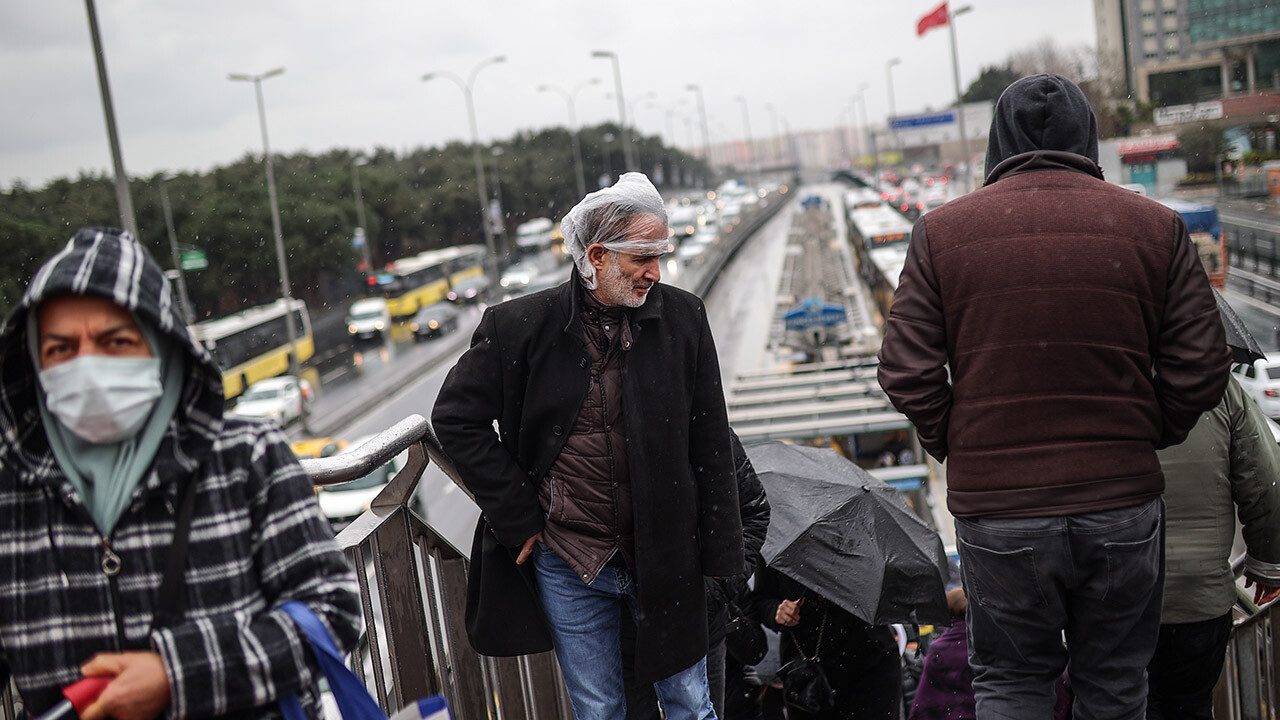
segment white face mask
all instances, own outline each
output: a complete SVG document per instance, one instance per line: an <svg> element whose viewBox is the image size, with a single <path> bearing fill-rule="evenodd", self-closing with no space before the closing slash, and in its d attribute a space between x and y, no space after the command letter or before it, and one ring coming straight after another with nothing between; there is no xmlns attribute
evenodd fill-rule
<svg viewBox="0 0 1280 720"><path fill-rule="evenodd" d="M98 444L114 443L132 437L141 429L162 391L158 358L82 356L39 372L39 377L46 394L47 409L69 430L87 442Z"/></svg>

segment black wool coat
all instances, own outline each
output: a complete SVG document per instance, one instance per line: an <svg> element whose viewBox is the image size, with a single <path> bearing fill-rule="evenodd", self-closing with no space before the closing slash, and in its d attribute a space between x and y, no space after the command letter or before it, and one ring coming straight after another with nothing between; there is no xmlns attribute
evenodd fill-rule
<svg viewBox="0 0 1280 720"><path fill-rule="evenodd" d="M640 682L656 681L691 666L707 652L707 623L703 576L728 576L745 571L742 533L726 409L715 348L702 301L687 292L660 283L653 286L644 305L630 312L633 343L625 358L623 396L635 534L634 574L640 614L636 669ZM518 655L552 648L534 590L531 564L514 565L515 551L545 525L537 489L563 446L588 390L590 360L579 317L579 277L575 271L565 285L487 308L470 346L445 380L432 414L434 429L482 511L473 546L468 589L467 628L473 647L484 655Z"/></svg>

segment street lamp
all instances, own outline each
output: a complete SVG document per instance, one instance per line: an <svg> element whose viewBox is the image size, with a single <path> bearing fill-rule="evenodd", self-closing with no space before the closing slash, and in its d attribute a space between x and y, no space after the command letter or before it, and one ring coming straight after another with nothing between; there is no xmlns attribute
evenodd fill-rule
<svg viewBox="0 0 1280 720"><path fill-rule="evenodd" d="M750 128L748 105L745 97L739 95L734 98L741 104L743 116L744 129L746 137L747 149L753 166L756 182L759 182L759 164L755 150Z"/></svg>
<svg viewBox="0 0 1280 720"><path fill-rule="evenodd" d="M158 187L168 236L175 269L180 302L184 319L188 325L195 323L194 313L188 293L180 257L170 202L166 187L166 180L172 179L172 175L164 173L157 177Z"/></svg>
<svg viewBox="0 0 1280 720"><path fill-rule="evenodd" d="M609 51L598 50L591 53L591 57L600 58L609 58L612 63L615 80L615 93L617 97L621 126L622 140L627 171L637 169L630 132L627 125L628 121L623 93L619 59L616 53Z"/></svg>
<svg viewBox="0 0 1280 720"><path fill-rule="evenodd" d="M857 90L857 99L861 109L862 133L866 135L870 141L873 160L872 167L876 189L880 189L880 161L874 133L871 129L868 119L865 95L866 89L870 87L870 83L861 83ZM862 134L859 138L859 147L862 151Z"/></svg>
<svg viewBox="0 0 1280 720"><path fill-rule="evenodd" d="M887 61L886 66L887 89L889 105L889 123L894 141L895 148L901 153L901 145L898 138L897 131L893 124L896 114L892 73L892 68L897 65L901 64L901 58L893 58Z"/></svg>
<svg viewBox="0 0 1280 720"><path fill-rule="evenodd" d="M951 12L948 20L953 66L954 87L956 95L956 111L961 143L961 152L963 156L965 191L968 192L972 190L972 172L969 166L971 161L965 125L965 117L960 80L960 75L955 26L955 18L973 10L972 6L966 5Z"/></svg>
<svg viewBox="0 0 1280 720"><path fill-rule="evenodd" d="M687 84L686 90L693 92L697 95L699 112L702 126L702 134L704 149L704 159L709 170L711 163L711 156L709 136L709 127L705 107L703 92L699 85L695 84Z"/></svg>
<svg viewBox="0 0 1280 720"><path fill-rule="evenodd" d="M361 237L364 262L367 273L373 273L373 268L371 253L371 239L367 225L360 181L359 168L369 164L369 159L362 155L358 155L353 158L352 164L354 197L355 196L358 227L357 232Z"/></svg>
<svg viewBox="0 0 1280 720"><path fill-rule="evenodd" d="M289 338L291 350L288 355L290 373L300 377L296 346L298 331L292 307L292 298L275 181L272 155L269 148L268 133L261 85L262 81L283 74L285 68L276 68L258 75L234 73L227 76L230 81L252 82L254 86L264 150L264 158L278 264L282 297L285 304L286 326Z"/></svg>
<svg viewBox="0 0 1280 720"><path fill-rule="evenodd" d="M127 176L124 168L107 73L105 57L99 33L96 12L93 0L85 0L101 98L103 107L113 167L118 207L122 227L136 238L140 239Z"/></svg>
<svg viewBox="0 0 1280 720"><path fill-rule="evenodd" d="M463 92L469 121L473 153L473 157L477 178L477 188L480 210L481 225L488 255L488 274L494 287L498 285L497 254L493 233L487 218L488 202L483 162L480 151L479 140L473 97L474 83L479 72L489 65L506 62L505 56L494 56L483 61L475 66L466 81L451 72L436 72L424 74L421 79L424 83L441 77L455 82Z"/></svg>
<svg viewBox="0 0 1280 720"><path fill-rule="evenodd" d="M559 87L551 85L541 85L537 88L537 92L555 92L559 94L565 99L568 110L574 158L578 187L578 198L586 196L585 176L581 150L578 124L576 120L575 106L577 94L588 86L601 84L600 78L591 78L580 83L571 91L567 91Z"/></svg>

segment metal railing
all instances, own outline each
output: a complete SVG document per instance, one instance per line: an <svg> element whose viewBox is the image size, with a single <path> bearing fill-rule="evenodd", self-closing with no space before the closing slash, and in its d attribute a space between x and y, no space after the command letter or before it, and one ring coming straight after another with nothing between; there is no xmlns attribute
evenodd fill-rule
<svg viewBox="0 0 1280 720"><path fill-rule="evenodd" d="M333 485L362 478L408 448L408 461L359 518L338 534L337 540L358 574L366 631L350 663L388 714L421 697L442 693L448 700L453 716L462 720L571 719L573 716L553 652L515 658L480 657L470 646L464 625L468 562L466 556L436 532L408 507L425 468L433 462L470 496L425 418L413 414L349 453L301 462L315 485Z"/></svg>
<svg viewBox="0 0 1280 720"><path fill-rule="evenodd" d="M1231 266L1228 271L1227 282L1231 288L1271 305L1280 305L1280 282L1273 278L1245 270L1235 266Z"/></svg>
<svg viewBox="0 0 1280 720"><path fill-rule="evenodd" d="M1277 716L1280 706L1280 647L1275 638L1275 631L1280 622L1280 603L1272 603L1260 609L1252 603L1251 595L1237 585L1237 602L1233 610L1234 624L1228 644L1223 671L1214 692L1214 714L1216 718L1238 720L1270 720ZM1243 570L1245 556L1241 555L1231 565L1238 578Z"/></svg>

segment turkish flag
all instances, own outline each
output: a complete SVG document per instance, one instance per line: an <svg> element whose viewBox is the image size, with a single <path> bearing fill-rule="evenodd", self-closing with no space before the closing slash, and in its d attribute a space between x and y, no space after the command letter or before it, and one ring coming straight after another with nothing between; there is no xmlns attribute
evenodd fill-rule
<svg viewBox="0 0 1280 720"><path fill-rule="evenodd" d="M918 36L922 36L930 29L934 27L947 25L949 16L948 3L944 1L941 5L931 12L922 17L918 22L917 27L917 32Z"/></svg>

